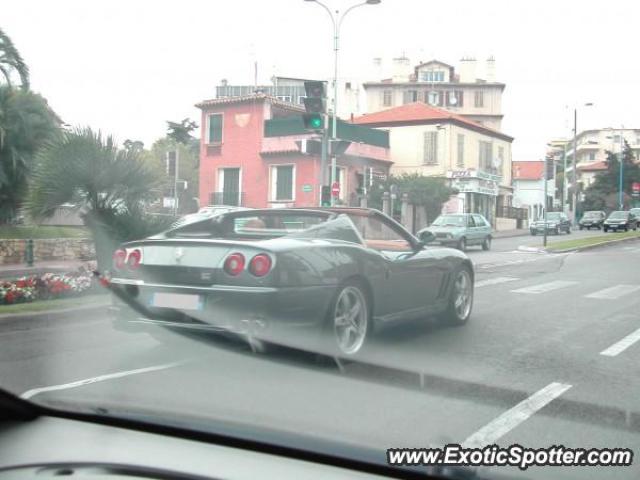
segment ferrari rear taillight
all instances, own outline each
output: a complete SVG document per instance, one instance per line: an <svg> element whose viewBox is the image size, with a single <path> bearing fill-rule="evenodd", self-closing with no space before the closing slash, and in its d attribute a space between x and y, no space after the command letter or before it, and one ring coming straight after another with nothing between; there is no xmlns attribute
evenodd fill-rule
<svg viewBox="0 0 640 480"><path fill-rule="evenodd" d="M119 270L123 269L125 265L126 261L126 257L127 255L125 250L123 249L119 249L114 252L114 253L112 257L114 269Z"/></svg>
<svg viewBox="0 0 640 480"><path fill-rule="evenodd" d="M249 266L249 270L251 274L258 277L262 277L268 274L271 269L272 263L271 258L266 254L258 254L251 259Z"/></svg>
<svg viewBox="0 0 640 480"><path fill-rule="evenodd" d="M134 249L134 250L130 252L126 262L128 267L133 270L139 268L141 261L142 257L142 253L140 249Z"/></svg>
<svg viewBox="0 0 640 480"><path fill-rule="evenodd" d="M245 257L240 253L233 253L226 258L224 265L224 271L228 274L232 276L236 276L240 274L243 270L245 265Z"/></svg>

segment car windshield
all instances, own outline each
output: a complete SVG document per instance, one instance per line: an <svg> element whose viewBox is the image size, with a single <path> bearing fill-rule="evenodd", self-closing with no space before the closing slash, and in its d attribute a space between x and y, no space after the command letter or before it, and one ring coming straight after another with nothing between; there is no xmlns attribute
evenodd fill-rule
<svg viewBox="0 0 640 480"><path fill-rule="evenodd" d="M324 478L428 476L451 479L639 479L640 471L640 99L640 64L635 55L640 36L640 1L585 2L551 1L301 0L165 1L7 0L0 2L0 473L29 466L31 477L130 474L142 478Z"/></svg>
<svg viewBox="0 0 640 480"><path fill-rule="evenodd" d="M442 215L437 218L432 224L434 226L466 226L466 217L462 215Z"/></svg>

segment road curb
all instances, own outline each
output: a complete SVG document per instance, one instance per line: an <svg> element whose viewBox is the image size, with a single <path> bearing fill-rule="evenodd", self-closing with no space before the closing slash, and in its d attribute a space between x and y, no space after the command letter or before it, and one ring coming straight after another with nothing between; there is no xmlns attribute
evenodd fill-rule
<svg viewBox="0 0 640 480"><path fill-rule="evenodd" d="M620 243L624 243L634 241L640 241L640 236L635 237L631 237L619 239L614 239L605 241L595 244L572 248L560 250L544 250L548 253L564 253L577 252L579 251L596 249L605 246Z"/></svg>
<svg viewBox="0 0 640 480"><path fill-rule="evenodd" d="M12 314L0 314L0 326L4 327L12 323L20 322L21 323L32 323L42 321L56 321L64 319L76 318L80 317L85 318L89 315L105 311L110 303L108 300L103 303L93 304L89 305L69 308L44 311L37 311Z"/></svg>

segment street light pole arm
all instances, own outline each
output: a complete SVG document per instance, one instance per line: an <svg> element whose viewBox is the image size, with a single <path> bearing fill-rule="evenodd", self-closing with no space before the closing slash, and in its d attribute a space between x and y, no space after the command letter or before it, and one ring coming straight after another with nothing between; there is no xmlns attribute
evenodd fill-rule
<svg viewBox="0 0 640 480"><path fill-rule="evenodd" d="M334 36L336 32L338 27L336 23L336 18L335 20L334 15L332 12L329 7L328 7L323 3L317 0L312 0L314 1L312 2L317 4L325 10L331 19L334 31Z"/></svg>
<svg viewBox="0 0 640 480"><path fill-rule="evenodd" d="M339 31L342 23L345 17L348 13L354 9L368 4L367 2L363 2L358 4L353 5L343 12L338 21L337 28L338 33Z"/></svg>

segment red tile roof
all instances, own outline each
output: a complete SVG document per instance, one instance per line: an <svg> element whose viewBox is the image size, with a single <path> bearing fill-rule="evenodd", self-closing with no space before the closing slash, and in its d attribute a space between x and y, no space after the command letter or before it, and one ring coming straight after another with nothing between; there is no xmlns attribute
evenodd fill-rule
<svg viewBox="0 0 640 480"><path fill-rule="evenodd" d="M603 161L599 161L591 164L585 165L582 166L578 165L578 170L585 171L600 171L607 170L607 162Z"/></svg>
<svg viewBox="0 0 640 480"><path fill-rule="evenodd" d="M513 180L539 180L543 178L544 166L544 161L514 161L512 164L512 176Z"/></svg>
<svg viewBox="0 0 640 480"><path fill-rule="evenodd" d="M363 115L354 119L352 123L374 127L387 127L446 122L456 123L462 126L510 141L514 138L485 126L484 126L465 117L440 108L434 107L422 102L414 102L399 106Z"/></svg>

